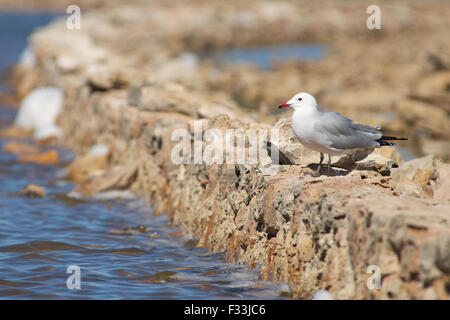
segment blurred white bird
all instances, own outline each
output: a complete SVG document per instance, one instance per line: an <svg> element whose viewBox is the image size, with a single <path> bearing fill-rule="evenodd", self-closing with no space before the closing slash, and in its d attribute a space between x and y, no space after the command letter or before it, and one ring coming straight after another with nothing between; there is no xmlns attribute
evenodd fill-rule
<svg viewBox="0 0 450 320"><path fill-rule="evenodd" d="M322 163L324 159L324 153L328 154L328 169L327 176L330 172L331 160L331 155L337 155L348 154L361 149L371 152L373 148L385 146L391 146L395 144L387 141L392 140L407 140L407 138L401 138L389 136L384 136L379 126L373 127L361 124L354 124L352 120L342 116L339 113L322 111L317 108L317 103L314 97L307 93L303 92L296 95L288 101L280 104L278 108L292 107L294 111L292 118L291 126L294 134L303 145L313 150L320 152L320 162L317 170L314 176L319 176Z"/></svg>

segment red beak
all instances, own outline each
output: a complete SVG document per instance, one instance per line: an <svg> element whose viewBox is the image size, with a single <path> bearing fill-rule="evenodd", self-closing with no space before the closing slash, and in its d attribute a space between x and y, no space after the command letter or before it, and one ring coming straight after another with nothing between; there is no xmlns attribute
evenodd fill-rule
<svg viewBox="0 0 450 320"><path fill-rule="evenodd" d="M279 103L278 108L283 108L290 107L290 104L289 104L285 102L284 102L280 104Z"/></svg>

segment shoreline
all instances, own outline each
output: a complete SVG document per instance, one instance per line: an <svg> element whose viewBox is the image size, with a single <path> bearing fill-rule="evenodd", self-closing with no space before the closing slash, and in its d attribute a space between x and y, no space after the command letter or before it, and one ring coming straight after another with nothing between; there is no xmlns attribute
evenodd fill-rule
<svg viewBox="0 0 450 320"><path fill-rule="evenodd" d="M411 182L400 173L407 164L397 160L395 152L385 156L400 165L388 177L376 172L355 170L344 176L311 178L307 164L317 162L317 155L290 143L289 129L282 120L268 125L227 97L194 89L160 73L154 75L138 69L129 60L136 61L144 56L134 56L113 37L100 41L98 36L112 31L106 22L96 21L102 13L101 9L84 18L88 27L98 24L99 34L92 35L84 31L75 34L64 27L61 20L33 34L31 42L37 61L32 68L16 68L12 76L20 97L32 89L44 85L57 85L65 89L66 99L58 123L63 132L62 143L74 150L83 158L90 147L96 144L106 144L112 151L101 170L93 174L83 167L95 160L87 158L72 164L72 176L81 169L76 191L86 194L115 189L128 189L148 199L158 214L167 214L172 222L193 238L199 238L198 244L214 252L225 250L227 260L253 267L261 264L263 280L288 282L295 298L309 299L320 289L328 290L335 299L448 299L448 284L450 253L450 202L436 196L444 193L446 186L439 178L449 167L434 159L422 158L409 170L417 173ZM229 165L225 164L175 165L170 157L174 143L170 137L174 129L183 128L192 133L192 121L201 119L207 128L214 128L222 132L231 129L244 132L250 129L272 128L276 126L281 129L283 150L300 150L295 155L301 159L297 165L283 165L275 175L263 176L256 165ZM371 274L367 268L377 265L381 273L381 289L369 289L366 284ZM165 61L164 54L155 49L151 67ZM422 181L416 181L423 173L424 168L430 170ZM125 21L124 32L133 27Z"/></svg>

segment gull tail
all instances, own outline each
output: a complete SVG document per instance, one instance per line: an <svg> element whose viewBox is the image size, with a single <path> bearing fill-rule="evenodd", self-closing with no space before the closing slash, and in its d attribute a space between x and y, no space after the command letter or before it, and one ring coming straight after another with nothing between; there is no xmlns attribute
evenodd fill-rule
<svg viewBox="0 0 450 320"><path fill-rule="evenodd" d="M380 145L381 146L393 146L397 144L390 142L387 141L398 140L408 140L408 138L399 137L387 136L382 136L380 139L376 140Z"/></svg>

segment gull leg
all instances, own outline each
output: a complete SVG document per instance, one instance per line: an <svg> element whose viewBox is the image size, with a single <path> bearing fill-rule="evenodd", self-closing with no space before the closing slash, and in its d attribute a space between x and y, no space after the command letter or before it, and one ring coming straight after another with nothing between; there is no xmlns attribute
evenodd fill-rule
<svg viewBox="0 0 450 320"><path fill-rule="evenodd" d="M330 176L331 159L331 155L329 153L328 155L328 165L327 172L327 176Z"/></svg>
<svg viewBox="0 0 450 320"><path fill-rule="evenodd" d="M320 153L320 160L317 170L314 175L316 177L320 176L320 170L322 163L324 159L324 154L322 153Z"/></svg>

